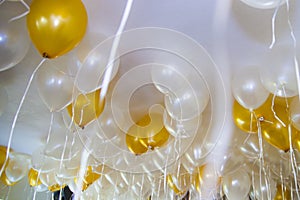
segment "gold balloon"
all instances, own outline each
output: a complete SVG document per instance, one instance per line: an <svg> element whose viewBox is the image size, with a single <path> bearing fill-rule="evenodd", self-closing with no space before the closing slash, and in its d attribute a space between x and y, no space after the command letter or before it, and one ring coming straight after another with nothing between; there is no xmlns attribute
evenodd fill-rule
<svg viewBox="0 0 300 200"><path fill-rule="evenodd" d="M1 180L4 184L8 186L12 186L16 184L18 182L11 182L6 175L6 174L4 171L1 176Z"/></svg>
<svg viewBox="0 0 300 200"><path fill-rule="evenodd" d="M73 49L82 39L86 32L87 24L88 19L86 10L84 4L79 0L33 0L30 6L30 11L27 17L27 26L29 33L31 39L34 44L42 56L46 58L54 58L58 56L62 55Z"/></svg>
<svg viewBox="0 0 300 200"><path fill-rule="evenodd" d="M85 125L98 118L102 112L104 108L105 102L105 100L100 102L100 89L99 89L94 92L89 93L85 95L84 94L80 94L74 101L74 102L69 105L68 105L67 109L70 116L74 118L74 122L80 126L78 127L84 128ZM74 111L74 115L73 117L73 113Z"/></svg>
<svg viewBox="0 0 300 200"><path fill-rule="evenodd" d="M28 182L31 187L34 187L39 185L42 184L42 183L38 176L38 171L34 170L36 169L31 168L28 173Z"/></svg>
<svg viewBox="0 0 300 200"><path fill-rule="evenodd" d="M247 109L242 106L235 100L233 104L233 109L232 113L234 122L237 127L246 132L251 133L257 133L258 128L257 127L257 121L255 117L254 112L251 117L251 112Z"/></svg>
<svg viewBox="0 0 300 200"><path fill-rule="evenodd" d="M216 172L214 170L214 166L210 164L206 164L201 166L196 169L196 173L193 175L193 179L192 183L197 191L200 192L203 185L207 185L205 186L210 188L208 189L213 189L220 185L221 181L221 177L217 176Z"/></svg>
<svg viewBox="0 0 300 200"><path fill-rule="evenodd" d="M65 184L61 186L62 185L56 184L50 186L49 185L48 190L52 192L58 191L62 189L66 186Z"/></svg>
<svg viewBox="0 0 300 200"><path fill-rule="evenodd" d="M289 115L289 106L291 98L287 99L278 97L276 97L273 103L273 96L272 94L262 106L264 108L264 112L263 116L260 121L261 128L263 139L280 150L287 151L290 149L289 134L289 126L291 126L291 123ZM295 128L291 127L291 133L292 141L297 138L298 133ZM273 111L272 108L272 103L273 105Z"/></svg>
<svg viewBox="0 0 300 200"><path fill-rule="evenodd" d="M181 196L185 194L187 190L188 187L189 189L191 182L190 184L191 179L191 175L182 168L181 166L179 174L175 175L168 174L166 177L168 186L173 190L175 194Z"/></svg>
<svg viewBox="0 0 300 200"><path fill-rule="evenodd" d="M92 184L101 177L101 174L97 173L96 174L93 170L93 167L92 166L88 166L83 180L82 191L84 191ZM75 183L77 183L77 178L74 179Z"/></svg>
<svg viewBox="0 0 300 200"><path fill-rule="evenodd" d="M284 186L280 184L278 185L277 186L277 192L273 200L291 200L291 194L290 190L284 187Z"/></svg>
<svg viewBox="0 0 300 200"><path fill-rule="evenodd" d="M152 114L147 114L143 117L135 124L130 127L126 135L126 142L128 149L132 152L137 155L139 155L148 151L149 150L153 150L156 148L162 147L168 140L170 135L169 133L164 126L163 123L162 115L157 113L150 113Z"/></svg>

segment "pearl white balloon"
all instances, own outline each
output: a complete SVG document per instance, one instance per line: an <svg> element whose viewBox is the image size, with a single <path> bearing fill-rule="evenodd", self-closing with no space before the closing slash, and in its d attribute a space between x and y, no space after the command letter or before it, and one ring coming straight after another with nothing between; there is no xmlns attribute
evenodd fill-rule
<svg viewBox="0 0 300 200"><path fill-rule="evenodd" d="M13 152L11 152L10 155L10 159L7 166L5 170L5 173L8 179L12 182L17 182L19 181L27 175L30 164L30 157L29 155Z"/></svg>
<svg viewBox="0 0 300 200"><path fill-rule="evenodd" d="M233 200L235 200L246 199L250 190L251 184L251 180L247 172L241 168L240 169L231 173L227 174L225 174L222 180L223 188L223 190L228 199Z"/></svg>
<svg viewBox="0 0 300 200"><path fill-rule="evenodd" d="M254 174L252 177L253 181L253 185L252 185L255 197L258 199L274 199L274 198L276 194L276 182L269 176L264 174L263 172L261 173L260 174L259 171L255 173Z"/></svg>
<svg viewBox="0 0 300 200"><path fill-rule="evenodd" d="M292 97L297 95L298 93L297 75L295 67L294 59L294 49L292 46L282 45L277 45L268 51L266 57L264 58L263 65L260 69L260 78L265 88L270 92L277 96L284 97Z"/></svg>
<svg viewBox="0 0 300 200"><path fill-rule="evenodd" d="M255 8L262 9L268 9L277 8L275 7L280 6L285 3L286 0L241 0L241 1L250 6Z"/></svg>
<svg viewBox="0 0 300 200"><path fill-rule="evenodd" d="M1 6L0 10L1 14L0 23L0 71L3 71L13 67L19 63L25 56L28 50L30 45L30 41L28 35L25 22L25 19L20 19L15 21L9 22L10 19L14 14L16 10L13 6L5 7Z"/></svg>
<svg viewBox="0 0 300 200"><path fill-rule="evenodd" d="M235 98L238 102L239 104L248 109L255 109L257 108L265 102L269 95L269 92L265 89L260 80L258 68L255 66L251 66L249 67L244 67L241 71L237 72L233 78L231 85L232 87L232 92Z"/></svg>
<svg viewBox="0 0 300 200"><path fill-rule="evenodd" d="M47 60L41 67L38 71L36 75L36 82L39 94L42 99L50 111L51 112L60 110L64 108L72 101L72 97L74 89L74 83L72 78L66 73L60 70L60 66L58 66L50 60Z"/></svg>

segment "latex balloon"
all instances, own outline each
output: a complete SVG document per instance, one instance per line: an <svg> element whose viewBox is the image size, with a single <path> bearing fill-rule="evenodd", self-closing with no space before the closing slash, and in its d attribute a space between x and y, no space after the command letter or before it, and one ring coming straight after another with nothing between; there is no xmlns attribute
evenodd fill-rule
<svg viewBox="0 0 300 200"><path fill-rule="evenodd" d="M232 113L234 122L237 127L244 131L248 133L257 133L258 128L257 127L257 120L254 113L252 113L247 109L242 106L235 100L233 104L233 108Z"/></svg>
<svg viewBox="0 0 300 200"><path fill-rule="evenodd" d="M7 178L12 182L17 182L21 180L21 179L25 177L28 171L30 163L30 157L29 155L13 152L11 152L10 155L10 159L7 166L6 165L5 173Z"/></svg>
<svg viewBox="0 0 300 200"><path fill-rule="evenodd" d="M220 183L221 179L220 178L217 174L212 164L206 164L201 166L196 169L196 174L194 174L193 185L198 192L200 192L206 190L215 190Z"/></svg>
<svg viewBox="0 0 300 200"><path fill-rule="evenodd" d="M298 94L298 87L296 78L296 74L294 60L294 48L291 46L285 46L274 46L266 57L264 63L264 67L260 67L260 77L265 88L269 91L277 96L284 97L292 97Z"/></svg>
<svg viewBox="0 0 300 200"><path fill-rule="evenodd" d="M12 22L9 22L11 15L16 12L16 7L11 7L7 8L1 7L0 30L0 72L11 68L16 65L24 58L28 51L30 45L30 41L27 32L24 19L20 19Z"/></svg>
<svg viewBox="0 0 300 200"><path fill-rule="evenodd" d="M298 98L295 98L291 103L290 108L291 111L290 116L291 114L291 120L294 127L298 130L300 130L300 103Z"/></svg>
<svg viewBox="0 0 300 200"><path fill-rule="evenodd" d="M97 90L91 93L85 94L79 94L73 102L67 108L69 114L71 118L73 118L75 123L79 125L79 127L83 128L89 123L98 118L102 112L104 108L105 102L105 100L100 102L100 89Z"/></svg>
<svg viewBox="0 0 300 200"><path fill-rule="evenodd" d="M54 58L64 54L71 50L80 42L84 35L86 31L87 25L87 13L84 5L81 0L67 0L63 1L57 0L33 0L30 6L30 11L27 17L27 27L32 41L42 56L46 58Z"/></svg>
<svg viewBox="0 0 300 200"><path fill-rule="evenodd" d="M270 177L264 175L264 173L260 173L262 174L254 174L252 178L253 178L253 186L252 184L254 194L257 199L274 199L274 198L276 194L276 182Z"/></svg>
<svg viewBox="0 0 300 200"><path fill-rule="evenodd" d="M18 182L13 182L8 179L8 177L7 177L5 172L3 172L1 176L1 180L4 184L8 186L12 186L16 184Z"/></svg>
<svg viewBox="0 0 300 200"><path fill-rule="evenodd" d="M59 191L63 189L66 185L65 185L53 184L55 185L48 186L48 190L52 192Z"/></svg>
<svg viewBox="0 0 300 200"><path fill-rule="evenodd" d="M150 113L150 115L148 114L141 118L137 123L130 127L126 135L126 143L129 150L138 155L144 153L148 150L153 150L153 149L161 147L168 141L169 137L169 133L166 129L163 124L163 117L161 114L155 113Z"/></svg>
<svg viewBox="0 0 300 200"><path fill-rule="evenodd" d="M260 80L259 73L257 67L253 66L249 67L244 67L242 71L238 73L238 71L236 74L233 78L231 85L232 85L232 92L235 98L238 102L241 105L245 108L252 110L257 108L263 104L267 99L269 95L269 92L265 89Z"/></svg>
<svg viewBox="0 0 300 200"><path fill-rule="evenodd" d="M76 86L81 92L88 93L102 87L102 83L104 78L104 74L108 67L112 67L112 72L110 80L112 80L118 72L120 60L119 61L118 55L114 58L113 59L113 63L109 63L112 65L108 65L110 53L112 42L111 40L105 40L104 42L99 44L95 49L91 50L90 52L85 58L82 64L82 66L79 70L75 79L75 84ZM93 48L95 45L95 41L93 41ZM88 81L85 80L90 80Z"/></svg>
<svg viewBox="0 0 300 200"><path fill-rule="evenodd" d="M84 191L92 184L100 178L102 176L98 173L95 173L93 170L92 166L88 166L86 170L85 175L83 180L82 191ZM75 183L77 183L77 178L75 178Z"/></svg>
<svg viewBox="0 0 300 200"><path fill-rule="evenodd" d="M5 88L4 87L0 85L0 116L2 115L6 108L8 103L8 95Z"/></svg>
<svg viewBox="0 0 300 200"><path fill-rule="evenodd" d="M177 138L186 138L195 136L201 124L202 119L202 115L200 115L190 120L183 121L179 121L172 118L171 117L167 112L164 112L164 125L168 132L172 135Z"/></svg>
<svg viewBox="0 0 300 200"><path fill-rule="evenodd" d="M275 7L280 6L285 3L285 0L241 0L241 1L250 6L255 8L262 9L268 9L277 8Z"/></svg>
<svg viewBox="0 0 300 200"><path fill-rule="evenodd" d="M274 198L274 200L290 200L291 198L291 191L285 187L281 184L278 184L277 186L277 190L276 194Z"/></svg>
<svg viewBox="0 0 300 200"><path fill-rule="evenodd" d="M179 173L173 174L168 174L166 177L168 186L173 190L176 195L181 196L185 194L189 188L191 183L191 174L187 173L182 166L180 169Z"/></svg>
<svg viewBox="0 0 300 200"><path fill-rule="evenodd" d="M39 179L39 175L38 171L37 171L32 168L31 168L28 173L28 182L31 187L34 187L39 185L42 184L41 180Z"/></svg>
<svg viewBox="0 0 300 200"><path fill-rule="evenodd" d="M234 172L227 174L225 174L222 180L223 188L223 190L227 198L231 200L235 200L246 199L250 190L251 184L251 180L247 172L244 170L240 168L240 169Z"/></svg>
<svg viewBox="0 0 300 200"><path fill-rule="evenodd" d="M71 102L74 89L74 84L71 76L66 73L60 69L60 66L58 66L51 60L47 60L43 65L38 71L36 75L36 79L37 87L39 94L43 101L51 112L60 110L64 108Z"/></svg>

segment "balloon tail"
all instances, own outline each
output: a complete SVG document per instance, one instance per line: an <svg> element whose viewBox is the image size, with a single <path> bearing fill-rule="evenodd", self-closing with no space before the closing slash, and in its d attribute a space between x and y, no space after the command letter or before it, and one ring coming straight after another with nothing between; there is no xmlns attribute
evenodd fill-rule
<svg viewBox="0 0 300 200"><path fill-rule="evenodd" d="M21 19L21 18L26 16L30 11L30 8L26 2L23 1L25 0L18 0L23 4L21 5L25 5L23 6L28 10L26 11L20 15L17 16L10 19L9 22L9 23L16 20ZM2 1L4 2L5 0Z"/></svg>
<svg viewBox="0 0 300 200"><path fill-rule="evenodd" d="M275 26L275 23L277 15L280 5L280 1L278 1L278 5L277 5L273 15L272 18L272 39L271 43L269 47L269 49L272 49L274 45L276 42Z"/></svg>
<svg viewBox="0 0 300 200"><path fill-rule="evenodd" d="M274 109L275 105L275 101L277 90L273 95L271 109L274 115L274 116L279 122L283 127L286 127L286 125L277 115L275 110ZM285 91L284 87L282 84L283 91Z"/></svg>
<svg viewBox="0 0 300 200"><path fill-rule="evenodd" d="M103 100L106 95L111 77L112 74L113 64L119 44L121 36L121 35L123 32L129 16L133 2L133 0L127 0L126 6L120 23L119 27L117 31L116 36L113 41L112 47L110 53L107 66L106 67L107 70L105 72L103 81L102 86L103 86L100 93L100 102L103 101Z"/></svg>
<svg viewBox="0 0 300 200"><path fill-rule="evenodd" d="M8 161L8 159L10 151L12 139L13 135L17 120L19 116L20 111L22 107L28 92L31 85L34 77L36 73L41 66L45 61L47 59L43 59L38 65L35 69L31 75L26 87L23 95L20 102L14 117L13 122L11 126L8 143L7 146L6 157L4 162L1 168L0 172L0 176L1 176Z"/></svg>
<svg viewBox="0 0 300 200"><path fill-rule="evenodd" d="M297 172L297 168L295 164L296 164L295 161L295 156L292 144L292 133L291 124L289 124L288 129L289 136L290 152L290 158L292 170L294 181L297 197L297 199L300 199L299 189L298 189Z"/></svg>

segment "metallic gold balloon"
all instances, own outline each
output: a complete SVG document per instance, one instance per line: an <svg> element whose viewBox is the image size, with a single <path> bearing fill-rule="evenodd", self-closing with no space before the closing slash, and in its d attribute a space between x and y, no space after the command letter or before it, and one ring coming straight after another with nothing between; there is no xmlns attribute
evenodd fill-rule
<svg viewBox="0 0 300 200"><path fill-rule="evenodd" d="M251 133L257 133L257 121L253 113L251 117L251 112L247 109L242 106L235 100L233 106L233 112L232 110L233 118L234 122L237 127L246 132Z"/></svg>
<svg viewBox="0 0 300 200"><path fill-rule="evenodd" d="M12 186L16 184L18 182L11 182L6 175L6 174L4 171L1 176L1 180L4 184L8 186Z"/></svg>
<svg viewBox="0 0 300 200"><path fill-rule="evenodd" d="M273 200L291 200L291 194L290 190L283 186L284 185L279 184L278 186L277 184L277 192Z"/></svg>
<svg viewBox="0 0 300 200"><path fill-rule="evenodd" d="M36 169L31 168L28 173L28 182L31 187L34 187L39 185L42 184L42 183L38 176L38 171L34 170Z"/></svg>
<svg viewBox="0 0 300 200"><path fill-rule="evenodd" d="M97 173L96 174L93 170L93 167L92 166L88 166L83 180L82 191L84 191L92 184L101 177L101 174ZM74 179L75 183L77 183L77 178Z"/></svg>
<svg viewBox="0 0 300 200"><path fill-rule="evenodd" d="M186 193L187 189L190 185L191 175L186 172L187 173L180 174L177 176L176 176L169 174L166 177L168 186L173 190L175 194L181 196Z"/></svg>
<svg viewBox="0 0 300 200"><path fill-rule="evenodd" d="M49 185L48 190L52 192L58 191L64 188L66 185L62 185L62 186L58 184L55 184L50 186Z"/></svg>
<svg viewBox="0 0 300 200"><path fill-rule="evenodd" d="M88 19L86 10L84 4L79 0L33 0L30 6L30 11L27 17L27 26L29 33L31 39L34 44L42 56L46 58L54 58L58 56L62 55L66 53L75 47L81 40L85 34L87 26Z"/></svg>
<svg viewBox="0 0 300 200"><path fill-rule="evenodd" d="M80 126L78 127L84 128L85 125L98 118L102 112L104 108L105 102L105 100L100 102L100 89L99 89L94 92L89 93L85 95L84 94L80 94L74 101L74 102L70 104L67 108L69 115L74 118L74 122ZM73 117L73 112L74 112L74 116Z"/></svg>
<svg viewBox="0 0 300 200"><path fill-rule="evenodd" d="M151 115L148 114L141 118L137 123L130 127L126 135L126 143L129 150L135 154L139 155L153 149L161 147L168 141L170 135L169 133L164 126L163 123L162 115L157 113L151 113Z"/></svg>

